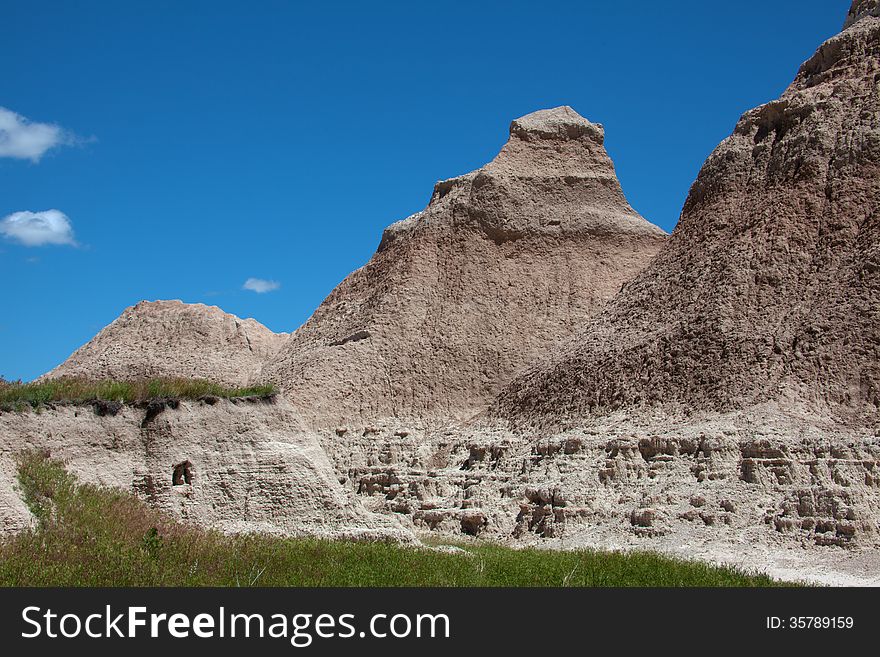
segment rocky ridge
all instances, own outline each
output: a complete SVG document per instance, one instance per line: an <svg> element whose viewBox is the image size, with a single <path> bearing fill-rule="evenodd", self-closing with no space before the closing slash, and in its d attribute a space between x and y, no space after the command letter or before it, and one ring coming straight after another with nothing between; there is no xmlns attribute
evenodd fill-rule
<svg viewBox="0 0 880 657"><path fill-rule="evenodd" d="M856 0L843 32L822 45L781 98L748 112L706 162L689 196L679 226L651 264L664 236L628 208L604 151L602 128L561 107L514 121L509 140L496 160L476 172L438 183L427 209L388 228L373 260L342 283L265 367L295 403L278 419L269 405L242 421L216 417L192 445L185 437L202 419L172 424L153 464L149 436L119 431L108 419L94 433L78 424L56 436L70 418L29 416L24 424L0 415L14 443L69 448L77 473L104 481L107 470L129 462L110 483L129 485L152 502L233 531L247 508L247 491L266 492L254 525L281 531L312 531L316 528L393 522L408 535L425 532L552 546L656 549L714 560L739 555L746 567L763 567L772 552L798 565L788 576L802 576L804 564L869 563L853 581L876 583L876 549L880 542L880 446L876 421L878 370L877 288L878 94L880 27L876 0ZM189 461L194 467L198 508L177 504L176 467ZM293 469L270 445L291 443L312 456ZM0 479L0 516L21 510ZM133 447L108 459L115 434ZM142 472L153 473L162 486L153 498ZM268 450L263 457L240 453L240 433L248 450ZM479 412L511 377L485 417ZM356 518L339 509L354 500ZM309 486L331 492L310 498Z"/></svg>
<svg viewBox="0 0 880 657"><path fill-rule="evenodd" d="M627 203L604 147L604 130L566 107L536 112L512 122L508 141L494 160L475 172L437 183L427 209L388 227L372 260L345 279L269 361L263 372L301 412L312 427L330 427L352 421L378 422L385 418L407 418L423 425L466 420L484 410L489 399L523 367L593 314L655 256L665 240L665 233L639 216Z"/></svg>
<svg viewBox="0 0 880 657"><path fill-rule="evenodd" d="M795 80L780 98L743 114L732 134L709 156L692 188L675 231L659 256L608 305L603 313L507 387L494 404L494 414L520 425L561 426L626 407L633 413L660 406L675 412L742 410L771 400L784 400L789 409L810 409L820 416L831 413L848 424L873 426L880 403L880 166L880 18L876 18L876 3L855 2L845 31L827 41L800 68Z"/></svg>
<svg viewBox="0 0 880 657"><path fill-rule="evenodd" d="M878 514L880 458L876 413L878 322L877 233L880 22L868 4L855 3L844 32L822 45L781 99L746 113L728 139L709 157L691 191L678 227L660 254L595 317L512 382L493 403L491 414L468 424L423 431L404 420L379 425L347 423L320 435L343 480L372 510L400 515L416 531L475 536L545 545L659 549L687 557L740 556L747 567L789 564L779 571L798 577L820 562L812 576L849 564L860 573L852 581L877 583L875 550L880 543Z"/></svg>
<svg viewBox="0 0 880 657"><path fill-rule="evenodd" d="M158 377L207 379L231 387L246 386L258 382L263 363L276 352L289 334L276 334L252 319L240 319L213 306L175 301L143 301L127 309L88 343L76 350L65 362L46 374L45 379L65 376L98 379L137 379Z"/></svg>
<svg viewBox="0 0 880 657"><path fill-rule="evenodd" d="M848 13L844 28L848 28L860 20L867 17L872 16L876 17L880 16L880 0L854 0L853 4Z"/></svg>

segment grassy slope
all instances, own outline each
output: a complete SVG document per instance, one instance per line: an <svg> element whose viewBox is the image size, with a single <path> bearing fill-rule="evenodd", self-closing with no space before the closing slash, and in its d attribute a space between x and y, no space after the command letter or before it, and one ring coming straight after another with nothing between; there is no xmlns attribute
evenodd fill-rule
<svg viewBox="0 0 880 657"><path fill-rule="evenodd" d="M514 550L490 544L466 548L466 553L450 553L383 543L357 543L282 538L254 535L232 537L180 524L168 516L149 508L129 493L79 483L57 462L38 452L20 456L19 478L22 494L38 521L37 528L0 541L0 584L20 586L161 586L168 585L201 586L275 585L282 586L763 586L775 584L769 578L701 564L677 561L648 553L554 552L539 550Z"/></svg>
<svg viewBox="0 0 880 657"><path fill-rule="evenodd" d="M98 400L113 401L132 404L159 398L182 399L196 399L207 396L226 398L255 396L268 397L275 393L274 386L266 385L243 388L228 388L209 381L196 379L157 379L128 381L106 380L96 381L80 378L60 378L28 383L0 381L0 410L22 410L27 406L38 408L47 403L68 403L81 404Z"/></svg>

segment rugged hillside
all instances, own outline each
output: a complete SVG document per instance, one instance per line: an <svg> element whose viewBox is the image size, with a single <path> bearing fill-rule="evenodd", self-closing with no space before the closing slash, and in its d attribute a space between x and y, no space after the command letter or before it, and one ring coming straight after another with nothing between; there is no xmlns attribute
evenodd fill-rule
<svg viewBox="0 0 880 657"><path fill-rule="evenodd" d="M822 414L832 409L842 420L873 423L880 403L880 214L880 19L876 0L855 2L842 33L830 39L805 63L781 98L743 114L733 133L707 160L690 192L677 228L660 256L609 305L604 313L548 358L511 383L494 404L494 414L520 423L553 424L577 421L615 409L663 405L691 411L738 409L769 400L785 400L787 409L802 407Z"/></svg>
<svg viewBox="0 0 880 657"><path fill-rule="evenodd" d="M854 0L851 8L847 16L846 22L844 27L848 28L856 22L867 16L880 16L880 0Z"/></svg>
<svg viewBox="0 0 880 657"><path fill-rule="evenodd" d="M93 339L75 352L63 363L48 373L44 377L83 376L97 379L111 378L179 377L208 379L229 386L242 386L256 382L262 363L278 350L289 334L276 334L251 318L243 320L216 307L199 304L185 304L179 301L142 301L124 312Z"/></svg>
<svg viewBox="0 0 880 657"><path fill-rule="evenodd" d="M153 505L194 523L232 532L253 531L333 537L411 539L411 535L393 519L369 513L340 484L327 457L314 435L302 430L294 413L284 402L213 401L181 402L158 412L125 406L116 415L84 406L58 406L38 412L0 413L0 532L24 528L30 521L30 514L15 491L15 455L24 449L44 449L63 461L81 480L131 490Z"/></svg>
<svg viewBox="0 0 880 657"><path fill-rule="evenodd" d="M666 234L640 217L627 203L603 144L604 128L581 117L569 107L532 113L511 123L509 140L494 160L476 172L437 183L427 209L387 228L375 257L340 284L265 368L265 373L315 426L328 426L393 417L444 421L465 419L484 409L487 401L524 366L591 316L655 256Z"/></svg>

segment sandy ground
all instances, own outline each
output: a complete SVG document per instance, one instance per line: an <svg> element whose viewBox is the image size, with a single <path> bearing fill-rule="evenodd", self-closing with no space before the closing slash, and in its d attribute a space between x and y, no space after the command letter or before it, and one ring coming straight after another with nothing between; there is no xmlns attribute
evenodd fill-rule
<svg viewBox="0 0 880 657"><path fill-rule="evenodd" d="M581 533L570 538L543 542L538 544L548 548L565 549L590 548L609 550L650 550L681 558L698 560L720 565L731 565L747 571L760 571L780 580L830 586L880 586L880 549L848 549L831 546L827 547L805 546L790 544L771 545L744 537L735 542L713 539L687 538L672 536L647 539L634 537L631 541L609 532L591 531Z"/></svg>

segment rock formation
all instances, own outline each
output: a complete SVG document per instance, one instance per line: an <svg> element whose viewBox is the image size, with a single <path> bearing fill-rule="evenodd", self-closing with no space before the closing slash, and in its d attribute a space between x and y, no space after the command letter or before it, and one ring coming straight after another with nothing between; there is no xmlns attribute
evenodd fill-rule
<svg viewBox="0 0 880 657"><path fill-rule="evenodd" d="M495 159L477 171L437 183L427 209L388 227L372 260L341 283L268 364L264 371L314 426L330 426L392 418L442 422L463 420L483 410L487 401L523 367L586 320L654 257L666 234L639 216L627 203L603 145L604 129L582 118L569 107L532 113L511 123L509 140Z"/></svg>
<svg viewBox="0 0 880 657"><path fill-rule="evenodd" d="M829 546L872 549L880 543L877 509L880 502L880 439L869 432L847 433L796 423L782 425L774 419L764 425L721 417L705 421L663 425L662 430L622 421L563 431L526 434L482 427L398 436L388 429L366 436L326 436L324 441L348 485L371 511L395 514L419 531L546 544L571 547L579 545L668 550L686 557L728 549L740 557L767 557L775 548Z"/></svg>
<svg viewBox="0 0 880 657"><path fill-rule="evenodd" d="M684 412L742 409L768 401L783 400L785 407L826 415L834 412L843 422L874 423L880 397L880 36L877 0L855 1L843 32L825 42L803 66L781 98L743 114L734 131L707 160L689 194L679 223L661 254L609 304L603 314L505 389L494 406L494 414L521 424L555 425L580 422L612 410L663 406Z"/></svg>
<svg viewBox="0 0 880 657"><path fill-rule="evenodd" d="M844 28L848 28L858 21L868 16L880 16L880 0L854 0L853 4L848 13Z"/></svg>
<svg viewBox="0 0 880 657"><path fill-rule="evenodd" d="M234 387L255 383L263 363L278 350L289 334L276 334L251 318L243 320L216 307L199 304L185 304L179 301L143 301L126 310L88 343L76 351L63 363L44 376L48 378L67 376L81 376L96 379L108 378L129 379L160 377L203 378Z"/></svg>
<svg viewBox="0 0 880 657"><path fill-rule="evenodd" d="M855 581L876 583L876 547L880 542L880 430L875 428L880 378L880 259L878 221L880 138L880 22L869 3L856 3L846 30L823 45L780 99L744 114L730 137L708 159L690 193L679 225L658 256L595 317L507 386L492 405L490 415L465 426L409 432L378 426L362 433L322 431L322 442L345 480L371 510L398 514L420 530L567 547L642 548L784 570L791 577L816 576L820 570L857 572ZM814 546L849 547L826 558ZM813 547L808 556L791 557L790 547Z"/></svg>
<svg viewBox="0 0 880 657"><path fill-rule="evenodd" d="M283 387L277 404L187 402L151 418L128 406L116 417L67 406L21 415L0 413L0 531L25 526L30 514L13 491L12 453L25 446L50 448L84 479L130 488L152 503L190 520L231 531L254 530L410 539L409 529L564 547L654 549L800 577L847 571L847 582L877 584L880 504L880 232L880 19L877 0L855 0L842 33L822 45L780 99L747 112L703 166L671 239L637 215L626 202L603 144L603 130L566 108L537 112L512 122L509 141L494 160L476 172L438 183L427 209L386 229L375 257L336 288L307 323L287 338L204 306L165 302L135 306L52 374L103 376L201 376L235 384L267 378ZM815 545L849 548L822 552Z"/></svg>
<svg viewBox="0 0 880 657"><path fill-rule="evenodd" d="M413 540L395 519L368 513L357 499L343 488L314 434L303 432L293 411L282 401L208 400L195 402L181 401L155 415L126 405L114 413L97 414L90 406L59 405L39 412L0 413L0 530L20 529L30 524L30 514L13 490L15 454L24 449L44 449L65 462L68 469L84 481L130 490L152 505L191 522L229 532L257 531L295 535L306 534L334 538Z"/></svg>

